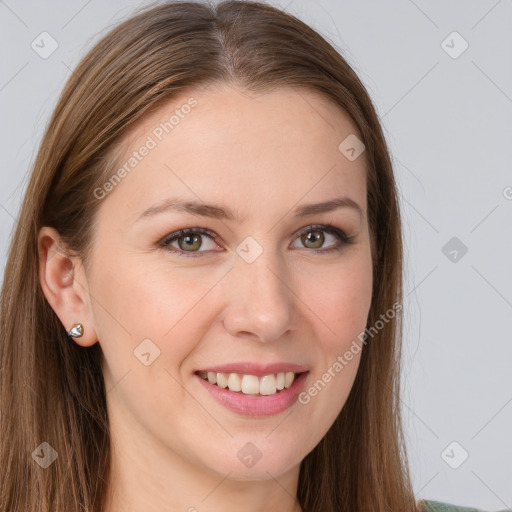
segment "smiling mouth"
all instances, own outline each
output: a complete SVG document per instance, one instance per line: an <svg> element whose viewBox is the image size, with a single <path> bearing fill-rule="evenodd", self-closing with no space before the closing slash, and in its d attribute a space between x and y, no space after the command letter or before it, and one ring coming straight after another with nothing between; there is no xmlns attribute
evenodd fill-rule
<svg viewBox="0 0 512 512"><path fill-rule="evenodd" d="M294 381L301 373L287 372L280 372L259 377L255 375L233 373L213 372L199 371L194 373L211 384L223 389L228 389L231 391L249 395L259 395L268 396L277 394L283 390L291 387Z"/></svg>

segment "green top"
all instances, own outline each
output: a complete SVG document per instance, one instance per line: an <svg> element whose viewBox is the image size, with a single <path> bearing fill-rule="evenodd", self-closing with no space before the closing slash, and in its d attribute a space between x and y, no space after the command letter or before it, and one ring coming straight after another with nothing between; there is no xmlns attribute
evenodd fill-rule
<svg viewBox="0 0 512 512"><path fill-rule="evenodd" d="M419 503L421 512L430 512L485 512L480 509L473 508L469 507L464 507L442 502L427 500L421 500ZM498 512L512 512L512 509L504 509Z"/></svg>

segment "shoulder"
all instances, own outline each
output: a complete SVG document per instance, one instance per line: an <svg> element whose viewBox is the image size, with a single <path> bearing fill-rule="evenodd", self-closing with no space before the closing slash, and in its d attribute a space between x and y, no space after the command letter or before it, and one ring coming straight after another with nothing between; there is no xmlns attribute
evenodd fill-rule
<svg viewBox="0 0 512 512"><path fill-rule="evenodd" d="M447 503L437 501L427 500L421 500L418 505L418 512L486 512L480 509L469 507L465 507ZM512 510L508 509L504 509L498 512L512 512Z"/></svg>

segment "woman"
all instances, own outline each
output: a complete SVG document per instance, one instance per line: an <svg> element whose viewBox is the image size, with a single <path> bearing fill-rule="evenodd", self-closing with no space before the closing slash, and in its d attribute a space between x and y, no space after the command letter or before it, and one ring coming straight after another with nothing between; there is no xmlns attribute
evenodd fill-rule
<svg viewBox="0 0 512 512"><path fill-rule="evenodd" d="M446 504L415 500L410 481L400 419L399 397L402 279L401 223L389 153L372 103L358 77L343 59L320 35L292 16L265 4L228 1L214 7L198 3L170 3L144 10L110 32L85 57L67 83L42 142L21 211L5 272L1 306L2 408L2 511L191 511L270 510L321 512L345 510L465 510Z"/></svg>

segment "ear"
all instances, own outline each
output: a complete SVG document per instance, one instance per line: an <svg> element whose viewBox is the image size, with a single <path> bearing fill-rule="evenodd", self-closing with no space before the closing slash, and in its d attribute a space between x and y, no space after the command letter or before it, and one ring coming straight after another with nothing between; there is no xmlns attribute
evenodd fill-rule
<svg viewBox="0 0 512 512"><path fill-rule="evenodd" d="M54 311L59 318L67 333L76 323L81 323L85 329L82 337L72 339L78 344L85 347L94 345L97 341L89 298L89 289L84 271L79 258L66 253L63 243L57 230L51 227L45 226L40 229L38 237L39 267L39 281L45 296Z"/></svg>

